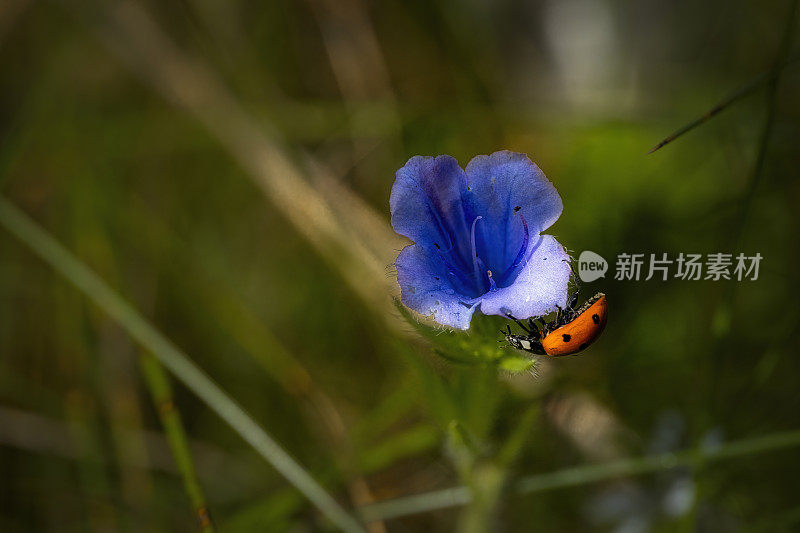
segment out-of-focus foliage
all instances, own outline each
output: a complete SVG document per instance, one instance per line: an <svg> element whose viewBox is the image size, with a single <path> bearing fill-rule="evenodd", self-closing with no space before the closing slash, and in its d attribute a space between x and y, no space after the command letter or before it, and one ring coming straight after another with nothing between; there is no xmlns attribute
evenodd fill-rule
<svg viewBox="0 0 800 533"><path fill-rule="evenodd" d="M24 209L131 302L235 398L302 464L346 506L452 486L459 480L448 460L457 418L480 453L496 453L492 443L512 442L521 451L512 471L526 475L591 462L717 443L800 427L800 310L794 300L800 280L799 162L800 66L788 66L781 77L763 173L752 195L748 195L767 106L764 88L653 155L644 155L656 142L774 63L790 2L560 0L488 2L399 1L143 2L143 9L184 52L200 59L254 120L303 168L308 153L388 223L388 197L395 171L412 155L452 154L464 165L472 156L504 149L528 153L559 189L565 211L549 232L575 253L589 249L612 261L610 274L584 288L584 298L600 289L608 295L610 316L606 332L583 356L538 361L533 372L516 374L465 358L458 336L442 332L450 360L430 356L430 348L398 314L387 320L353 293L331 256L318 252L261 192L214 135L123 59L127 37L108 39L105 3L3 1L0 13L0 193ZM137 364L139 350L121 329L9 235L0 230L0 531L134 529L190 532L197 529ZM661 531L692 530L724 531L796 517L800 471L795 449L715 465L503 499L497 528L546 531L607 530L625 525ZM328 527L309 503L191 394L175 385L175 401L194 446L196 467L214 519L222 531L307 530ZM620 253L741 253L764 256L758 281L614 281L612 260ZM453 529L458 511L449 509L386 521L388 531ZM503 357L494 338L477 359ZM523 416L530 420L529 438L523 441L514 432ZM504 321L488 317L482 324L495 331Z"/></svg>

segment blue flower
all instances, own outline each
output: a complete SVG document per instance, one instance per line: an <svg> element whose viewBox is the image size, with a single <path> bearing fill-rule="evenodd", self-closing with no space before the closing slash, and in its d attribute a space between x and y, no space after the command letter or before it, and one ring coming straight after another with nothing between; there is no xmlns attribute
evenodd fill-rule
<svg viewBox="0 0 800 533"><path fill-rule="evenodd" d="M552 236L539 234L557 220L563 208L559 193L543 173L525 154L503 151L474 157L464 171L453 157L445 155L434 157L413 156L397 173L390 199L392 226L396 232L415 242L401 251L395 263L402 302L408 307L442 324L466 330L478 305L484 314L499 315L511 314L519 319L546 314L566 305L568 284L571 271L570 259L564 249Z"/></svg>

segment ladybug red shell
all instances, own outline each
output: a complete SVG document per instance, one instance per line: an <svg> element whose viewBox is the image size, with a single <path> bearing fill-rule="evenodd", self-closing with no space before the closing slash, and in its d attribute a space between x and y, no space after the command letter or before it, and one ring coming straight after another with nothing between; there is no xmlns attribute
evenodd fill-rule
<svg viewBox="0 0 800 533"><path fill-rule="evenodd" d="M535 325L531 318L526 324L510 316L528 335L512 335L510 328L503 333L509 343L515 348L537 354L554 356L575 355L584 350L596 340L604 330L607 320L607 303L606 296L602 293L598 293L585 302L580 309L574 310L571 305L565 310L560 310L554 320L548 323L539 318L542 325L541 329ZM571 300L577 300L576 293Z"/></svg>
<svg viewBox="0 0 800 533"><path fill-rule="evenodd" d="M607 301L605 295L600 293L588 301L578 313L577 317L564 325L553 330L541 340L541 344L546 354L556 356L576 354L585 349L597 339L604 330L607 320Z"/></svg>

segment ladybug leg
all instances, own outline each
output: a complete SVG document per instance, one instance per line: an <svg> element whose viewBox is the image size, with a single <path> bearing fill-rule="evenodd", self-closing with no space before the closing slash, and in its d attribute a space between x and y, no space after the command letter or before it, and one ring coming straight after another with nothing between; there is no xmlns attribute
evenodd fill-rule
<svg viewBox="0 0 800 533"><path fill-rule="evenodd" d="M556 317L554 321L557 326L563 325L569 322L569 320L565 318L567 314L567 311L563 309L559 306L556 306L557 310Z"/></svg>
<svg viewBox="0 0 800 533"><path fill-rule="evenodd" d="M576 273L575 265L573 261L570 261L571 278L575 286L575 292L577 293L580 289L580 279L577 272Z"/></svg>
<svg viewBox="0 0 800 533"><path fill-rule="evenodd" d="M529 337L530 338L534 340L538 340L542 338L542 335L538 327L533 323L532 319L529 319L528 324L530 330Z"/></svg>
<svg viewBox="0 0 800 533"><path fill-rule="evenodd" d="M579 295L579 289L578 287L571 295L568 304L568 309L573 310L577 303Z"/></svg>
<svg viewBox="0 0 800 533"><path fill-rule="evenodd" d="M533 332L521 321L510 314L506 314L507 317L512 320L526 332L527 334L532 335Z"/></svg>
<svg viewBox="0 0 800 533"><path fill-rule="evenodd" d="M578 315L575 309L576 304L579 296L578 291L575 291L570 297L567 308L563 312L561 317L562 321L562 325L568 323L574 320Z"/></svg>

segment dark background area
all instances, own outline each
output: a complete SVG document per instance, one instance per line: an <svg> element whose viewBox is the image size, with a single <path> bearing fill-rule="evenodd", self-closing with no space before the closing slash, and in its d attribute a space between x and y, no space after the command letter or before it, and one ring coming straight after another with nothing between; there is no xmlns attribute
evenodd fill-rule
<svg viewBox="0 0 800 533"><path fill-rule="evenodd" d="M718 116L651 155L646 152L669 133L708 110L727 94L796 54L780 45L792 22L790 1L625 2L610 0L364 2L323 0L260 2L46 2L6 0L0 5L0 194L27 213L96 272L242 404L265 429L346 507L453 486L460 481L446 453L447 419L426 379L464 385L464 404L481 439L498 447L530 405L542 406L508 478L630 457L710 446L799 428L798 294L800 73L797 62L784 67L774 92L767 81ZM137 362L142 352L125 331L4 229L0 229L0 531L194 531L196 525ZM605 334L581 357L539 361L535 373L492 372L487 390L475 390L475 370L436 358L391 306L392 261L404 243L389 228L388 198L395 172L412 155L452 154L464 166L475 155L503 149L525 152L541 167L563 197L564 214L549 231L572 251L593 250L612 262L610 274L583 289L607 293L611 313ZM795 447L717 462L502 498L493 527L510 531L732 531L797 527L800 468ZM310 531L329 528L310 504L189 391L175 383L175 402L193 444L195 464L216 525L222 531ZM619 253L761 253L760 277L755 281L614 281L613 260ZM456 508L385 520L388 531L450 530L459 522ZM762 134L771 108L773 115L766 143Z"/></svg>

